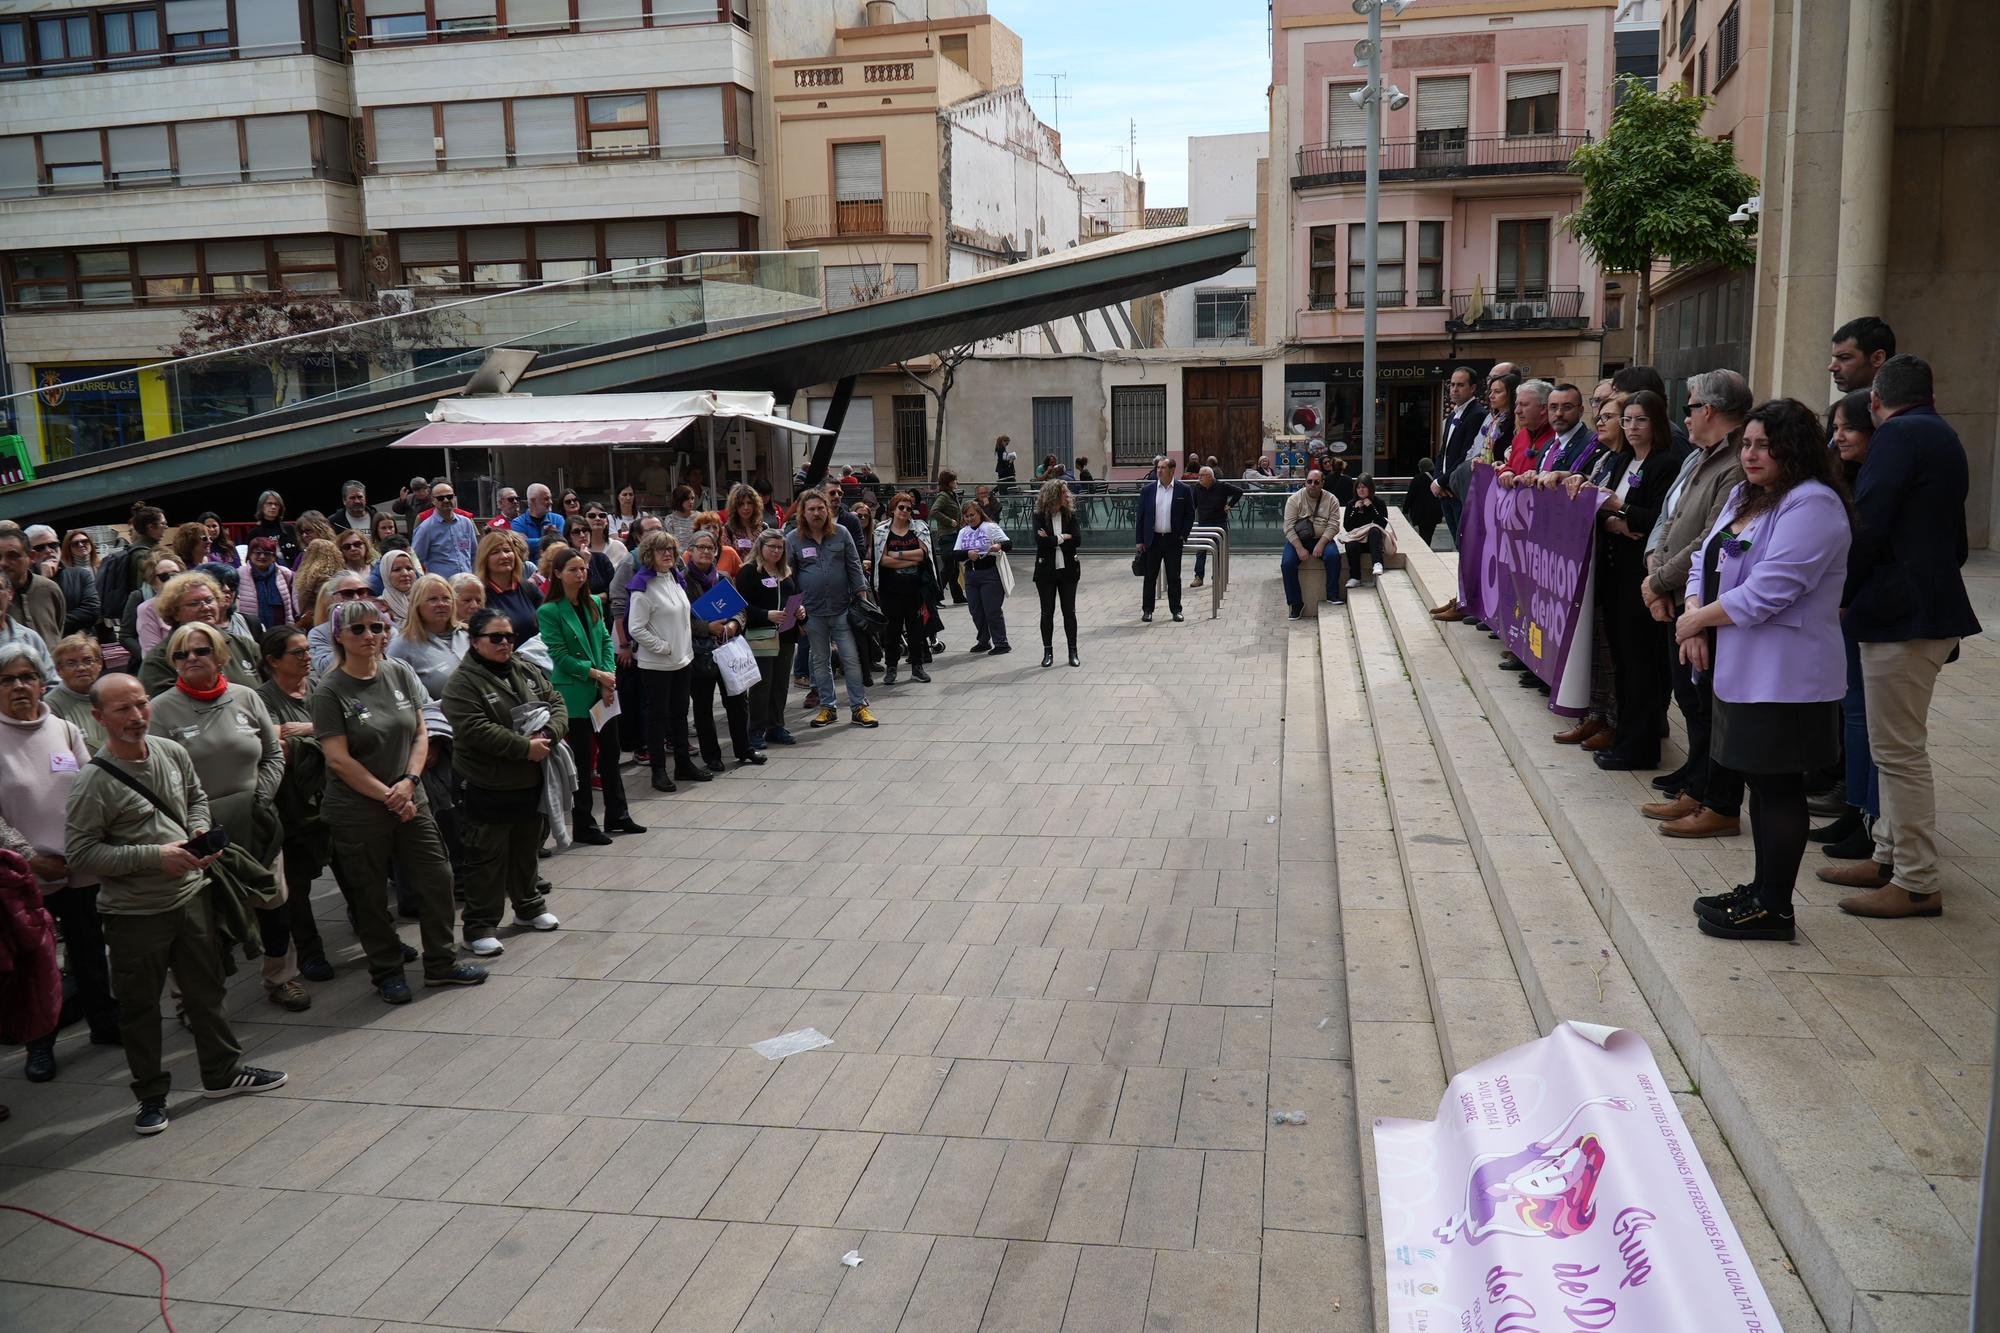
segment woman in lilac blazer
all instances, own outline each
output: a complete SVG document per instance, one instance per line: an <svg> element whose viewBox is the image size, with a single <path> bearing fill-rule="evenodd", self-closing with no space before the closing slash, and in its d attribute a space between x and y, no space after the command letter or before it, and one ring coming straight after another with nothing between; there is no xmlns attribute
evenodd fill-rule
<svg viewBox="0 0 2000 1333"><path fill-rule="evenodd" d="M1721 938L1791 940L1794 936L1792 897L1809 824L1804 775L1833 763L1839 755L1839 704L1846 687L1839 609L1853 527L1845 490L1816 414L1795 399L1764 402L1747 419L1740 451L1746 481L1734 489L1688 577L1686 610L1675 627L1681 658L1696 670L1713 674L1715 701L1711 752L1717 762L1742 772L1750 792L1756 877L1728 893L1698 898L1695 909L1701 931Z"/></svg>

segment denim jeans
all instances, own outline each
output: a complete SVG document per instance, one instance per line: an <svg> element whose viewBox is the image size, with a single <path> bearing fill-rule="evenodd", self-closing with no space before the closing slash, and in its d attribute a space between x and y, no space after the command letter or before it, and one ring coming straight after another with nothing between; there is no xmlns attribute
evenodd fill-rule
<svg viewBox="0 0 2000 1333"><path fill-rule="evenodd" d="M1845 642L1848 688L1842 706L1844 727L1845 775L1848 804L1861 810L1872 819L1880 816L1879 777L1869 748L1866 709L1858 643L1850 639Z"/></svg>
<svg viewBox="0 0 2000 1333"><path fill-rule="evenodd" d="M831 654L834 648L839 649L850 709L862 707L868 702L862 680L860 652L844 613L830 616L808 616L806 626L813 683L823 707L835 707L835 693L832 672Z"/></svg>
<svg viewBox="0 0 2000 1333"><path fill-rule="evenodd" d="M1294 546L1288 541L1281 550L1281 576L1288 606L1303 606L1303 596L1298 572L1302 559ZM1326 599L1337 603L1345 600L1338 577L1339 555L1337 543L1329 542L1322 558L1327 570L1326 579Z"/></svg>

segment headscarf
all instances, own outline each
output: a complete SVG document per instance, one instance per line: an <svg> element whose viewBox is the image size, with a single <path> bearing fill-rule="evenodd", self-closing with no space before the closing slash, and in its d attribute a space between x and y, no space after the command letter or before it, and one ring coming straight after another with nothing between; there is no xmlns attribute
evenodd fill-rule
<svg viewBox="0 0 2000 1333"><path fill-rule="evenodd" d="M380 600L396 625L401 625L407 622L409 615L409 594L395 590L389 580L391 562L399 558L408 560L421 577L421 569L410 552L398 548L385 553L378 559L374 573L376 581L382 589Z"/></svg>

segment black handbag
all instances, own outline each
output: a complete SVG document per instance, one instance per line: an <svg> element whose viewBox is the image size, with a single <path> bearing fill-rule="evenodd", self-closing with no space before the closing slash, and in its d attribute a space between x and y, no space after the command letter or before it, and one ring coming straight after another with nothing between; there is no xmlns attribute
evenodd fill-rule
<svg viewBox="0 0 2000 1333"><path fill-rule="evenodd" d="M1132 575L1143 578L1145 574L1145 564L1143 552L1134 556L1131 566Z"/></svg>
<svg viewBox="0 0 2000 1333"><path fill-rule="evenodd" d="M1301 545L1311 548L1318 540L1316 529L1312 518L1302 517L1294 523L1293 535Z"/></svg>
<svg viewBox="0 0 2000 1333"><path fill-rule="evenodd" d="M865 598L857 598L851 602L846 614L850 629L857 635L871 635L886 627L887 619L877 603Z"/></svg>

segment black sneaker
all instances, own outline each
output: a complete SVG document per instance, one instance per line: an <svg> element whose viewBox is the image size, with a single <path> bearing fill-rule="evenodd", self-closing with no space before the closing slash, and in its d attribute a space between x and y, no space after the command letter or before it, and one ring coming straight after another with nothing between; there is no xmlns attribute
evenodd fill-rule
<svg viewBox="0 0 2000 1333"><path fill-rule="evenodd" d="M1795 922L1792 912L1779 913L1769 910L1757 898L1747 898L1712 916L1705 914L1698 916L1698 927L1702 933L1723 939L1789 941L1795 938Z"/></svg>
<svg viewBox="0 0 2000 1333"><path fill-rule="evenodd" d="M405 979L400 977L377 984L378 993L385 1002L392 1005L402 1005L410 1003L414 997Z"/></svg>
<svg viewBox="0 0 2000 1333"><path fill-rule="evenodd" d="M909 672L912 680L922 683L931 683L931 678L922 666L913 666Z"/></svg>
<svg viewBox="0 0 2000 1333"><path fill-rule="evenodd" d="M1151 623L1153 620L1153 612L1147 611L1142 613L1142 623Z"/></svg>
<svg viewBox="0 0 2000 1333"><path fill-rule="evenodd" d="M334 970L323 954L313 954L300 959L299 965L301 977L314 982L325 982L333 980L335 976Z"/></svg>
<svg viewBox="0 0 2000 1333"><path fill-rule="evenodd" d="M1690 776L1688 768L1684 765L1671 772L1664 774L1651 780L1651 784L1654 788L1663 792L1676 793L1685 788Z"/></svg>
<svg viewBox="0 0 2000 1333"><path fill-rule="evenodd" d="M647 833L647 828L638 824L627 815L619 818L607 821L603 827L607 833L614 835L637 835Z"/></svg>
<svg viewBox="0 0 2000 1333"><path fill-rule="evenodd" d="M204 1098L217 1099L236 1095L268 1092L284 1085L287 1078L284 1072L241 1065L228 1083L221 1088L205 1088L203 1094Z"/></svg>
<svg viewBox="0 0 2000 1333"><path fill-rule="evenodd" d="M1171 613L1172 620L1177 623L1184 622L1185 618L1184 614L1179 611L1175 611Z"/></svg>
<svg viewBox="0 0 2000 1333"><path fill-rule="evenodd" d="M419 959L420 953L415 947L407 943L400 943L400 950L401 960L405 963L415 962Z"/></svg>
<svg viewBox="0 0 2000 1333"><path fill-rule="evenodd" d="M474 986L482 984L487 980L489 974L486 968L474 964L460 963L454 965L448 972L436 975L425 974L424 985L428 988L455 986Z"/></svg>
<svg viewBox="0 0 2000 1333"><path fill-rule="evenodd" d="M677 765L672 776L678 781L710 782L714 780L714 775L705 769L690 764L684 767Z"/></svg>
<svg viewBox="0 0 2000 1333"><path fill-rule="evenodd" d="M168 1127L169 1119L166 1110L166 1096L145 1098L140 1102L134 1121L134 1131L142 1136L160 1133Z"/></svg>
<svg viewBox="0 0 2000 1333"><path fill-rule="evenodd" d="M609 834L595 827L576 829L572 838L575 844L598 846L607 846L612 844L613 840Z"/></svg>
<svg viewBox="0 0 2000 1333"><path fill-rule="evenodd" d="M1731 908L1752 896L1750 885L1738 885L1728 893L1699 896L1694 903L1694 910L1698 916L1717 920L1724 919Z"/></svg>
<svg viewBox="0 0 2000 1333"><path fill-rule="evenodd" d="M1296 620L1302 617L1302 606L1293 606L1289 608L1288 615L1290 619Z"/></svg>

